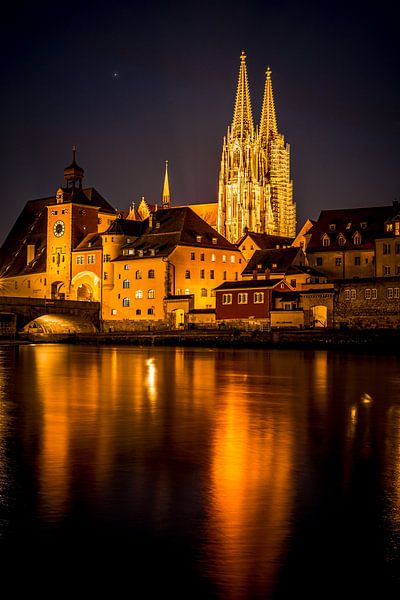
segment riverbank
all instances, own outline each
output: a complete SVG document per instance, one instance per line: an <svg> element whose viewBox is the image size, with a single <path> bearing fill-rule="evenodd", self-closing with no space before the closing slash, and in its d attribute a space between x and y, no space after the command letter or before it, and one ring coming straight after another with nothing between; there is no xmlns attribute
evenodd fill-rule
<svg viewBox="0 0 400 600"><path fill-rule="evenodd" d="M278 348L350 349L375 352L398 352L400 338L398 330L276 330L268 332L229 330L188 330L184 331L167 331L116 333L109 333L52 335L19 336L14 342L33 343L67 343L91 345L187 346L212 347L251 348Z"/></svg>

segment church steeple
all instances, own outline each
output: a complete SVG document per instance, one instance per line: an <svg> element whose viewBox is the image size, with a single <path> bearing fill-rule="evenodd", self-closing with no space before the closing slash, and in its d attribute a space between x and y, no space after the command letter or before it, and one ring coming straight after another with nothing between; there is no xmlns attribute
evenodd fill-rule
<svg viewBox="0 0 400 600"><path fill-rule="evenodd" d="M241 139L245 138L248 134L252 134L254 129L249 88L248 82L246 62L246 55L243 50L240 59L241 60L239 74L237 91L232 124L231 133L233 137L237 137Z"/></svg>
<svg viewBox="0 0 400 600"><path fill-rule="evenodd" d="M168 171L168 159L166 162L165 173L163 190L162 199L162 207L163 209L170 208L170 192L169 188Z"/></svg>
<svg viewBox="0 0 400 600"><path fill-rule="evenodd" d="M66 183L66 189L74 189L77 187L82 188L82 182L84 175L84 170L76 162L76 146L73 146L72 149L73 155L73 159L71 164L64 169L64 176Z"/></svg>
<svg viewBox="0 0 400 600"><path fill-rule="evenodd" d="M260 124L260 128L259 130L261 142L263 148L267 147L269 139L275 137L278 133L272 86L271 74L272 74L270 67L268 67L266 73L266 77L263 102Z"/></svg>

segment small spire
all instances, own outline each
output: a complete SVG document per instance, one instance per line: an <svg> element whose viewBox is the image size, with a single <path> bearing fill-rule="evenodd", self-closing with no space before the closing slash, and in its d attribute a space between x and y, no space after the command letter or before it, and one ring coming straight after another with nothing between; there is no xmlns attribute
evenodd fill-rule
<svg viewBox="0 0 400 600"><path fill-rule="evenodd" d="M231 131L233 136L243 138L248 134L252 134L254 129L250 96L247 73L246 62L246 55L243 49L240 58L240 66L237 91L233 118Z"/></svg>
<svg viewBox="0 0 400 600"><path fill-rule="evenodd" d="M72 146L73 158L73 162L76 162L76 146L74 145Z"/></svg>
<svg viewBox="0 0 400 600"><path fill-rule="evenodd" d="M169 188L168 171L168 160L166 160L165 174L162 198L162 205L163 209L170 208L170 192Z"/></svg>

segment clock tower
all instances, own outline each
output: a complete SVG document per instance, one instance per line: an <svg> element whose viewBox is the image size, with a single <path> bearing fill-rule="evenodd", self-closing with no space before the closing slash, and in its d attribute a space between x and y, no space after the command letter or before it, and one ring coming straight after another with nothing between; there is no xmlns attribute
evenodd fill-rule
<svg viewBox="0 0 400 600"><path fill-rule="evenodd" d="M72 274L72 251L83 239L89 233L97 231L98 221L98 208L90 205L82 187L82 182L84 175L84 171L76 162L75 156L76 150L74 146L72 163L64 169L65 186L58 189L56 193L55 203L49 204L47 210L47 295L55 299L68 299L70 295L70 290Z"/></svg>

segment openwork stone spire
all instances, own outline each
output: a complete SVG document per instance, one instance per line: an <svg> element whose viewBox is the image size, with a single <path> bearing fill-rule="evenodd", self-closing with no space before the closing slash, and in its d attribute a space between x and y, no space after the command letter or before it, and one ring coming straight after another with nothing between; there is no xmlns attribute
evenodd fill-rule
<svg viewBox="0 0 400 600"><path fill-rule="evenodd" d="M242 50L237 91L233 118L231 131L232 135L241 139L252 133L254 129L249 88L248 82L246 62L246 54Z"/></svg>
<svg viewBox="0 0 400 600"><path fill-rule="evenodd" d="M278 133L274 101L271 76L272 72L268 66L266 73L266 77L263 102L261 116L259 133L261 142L263 148L267 147L269 139L275 137Z"/></svg>

